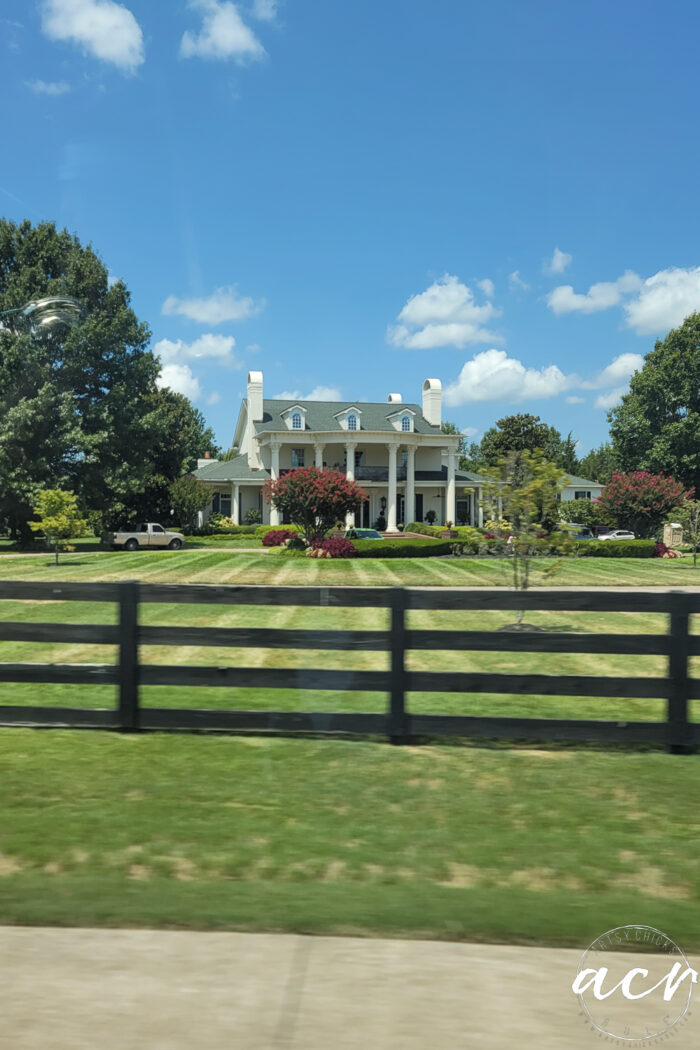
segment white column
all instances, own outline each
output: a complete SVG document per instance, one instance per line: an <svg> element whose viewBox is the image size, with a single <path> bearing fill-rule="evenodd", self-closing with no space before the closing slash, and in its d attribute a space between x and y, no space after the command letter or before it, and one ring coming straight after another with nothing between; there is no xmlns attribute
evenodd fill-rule
<svg viewBox="0 0 700 1050"><path fill-rule="evenodd" d="M405 520L404 524L414 521L415 517L415 447L407 446L407 453L406 477L405 498Z"/></svg>
<svg viewBox="0 0 700 1050"><path fill-rule="evenodd" d="M474 497L476 501L477 515L477 526L481 528L483 525L484 519L483 512L483 508L481 504L481 488L474 489Z"/></svg>
<svg viewBox="0 0 700 1050"><path fill-rule="evenodd" d="M239 516L240 496L240 487L238 483L232 483L231 500L231 513L233 522L236 526L240 524Z"/></svg>
<svg viewBox="0 0 700 1050"><path fill-rule="evenodd" d="M351 442L347 442L345 447L346 455L346 477L348 481L354 481L355 471L355 461L354 459L356 444ZM349 529L355 525L355 512L348 512L346 515L346 525Z"/></svg>
<svg viewBox="0 0 700 1050"><path fill-rule="evenodd" d="M279 452L281 447L279 442L272 442L270 446L271 452L271 477L274 482L279 478ZM274 526L279 526L280 522L280 514L278 509L274 504L270 504L270 524Z"/></svg>
<svg viewBox="0 0 700 1050"><path fill-rule="evenodd" d="M323 459L324 445L318 443L314 445L315 457L315 467L319 470L323 468Z"/></svg>
<svg viewBox="0 0 700 1050"><path fill-rule="evenodd" d="M389 458L388 481L387 522L387 532L397 532L397 522L396 518L397 510L397 458L398 446L391 443L388 447Z"/></svg>
<svg viewBox="0 0 700 1050"><path fill-rule="evenodd" d="M455 491L456 455L453 450L448 450L447 480L446 493L445 521L451 521L454 526L456 510Z"/></svg>

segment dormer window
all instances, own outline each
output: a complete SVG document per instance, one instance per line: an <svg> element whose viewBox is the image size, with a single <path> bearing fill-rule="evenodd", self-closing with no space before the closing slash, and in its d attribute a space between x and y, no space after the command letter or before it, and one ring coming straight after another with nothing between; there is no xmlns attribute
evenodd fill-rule
<svg viewBox="0 0 700 1050"><path fill-rule="evenodd" d="M401 430L404 432L410 432L412 428L411 423L411 417L408 415L403 415L401 422Z"/></svg>
<svg viewBox="0 0 700 1050"><path fill-rule="evenodd" d="M299 412L295 412L292 416L292 430L302 430L302 417Z"/></svg>
<svg viewBox="0 0 700 1050"><path fill-rule="evenodd" d="M357 417L354 413L348 416L347 422L348 430L351 431L357 431Z"/></svg>

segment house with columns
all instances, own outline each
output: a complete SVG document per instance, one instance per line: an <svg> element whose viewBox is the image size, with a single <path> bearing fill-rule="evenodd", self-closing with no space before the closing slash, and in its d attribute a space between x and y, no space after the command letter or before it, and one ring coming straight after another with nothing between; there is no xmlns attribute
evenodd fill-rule
<svg viewBox="0 0 700 1050"><path fill-rule="evenodd" d="M216 511L232 518L235 523L243 523L248 512L257 509L265 523L282 525L279 512L262 500L262 487L268 478L275 479L294 468L315 465L320 469L337 469L362 486L370 499L350 524L371 528L384 521L387 532L397 531L398 524L426 520L429 511L435 511L435 521L481 525L481 477L457 469L459 436L442 433L442 387L439 379L426 379L422 386L421 403L404 402L400 393L390 393L385 402L339 402L269 399L264 398L262 372L248 373L247 396L242 403L233 440L234 457L228 460L202 459L193 475L212 489L212 502L202 515L203 520Z"/></svg>

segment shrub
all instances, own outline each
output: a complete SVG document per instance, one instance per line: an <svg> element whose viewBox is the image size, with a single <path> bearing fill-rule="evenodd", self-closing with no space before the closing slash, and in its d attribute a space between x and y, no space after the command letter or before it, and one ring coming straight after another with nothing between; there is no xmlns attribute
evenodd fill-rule
<svg viewBox="0 0 700 1050"><path fill-rule="evenodd" d="M262 539L267 534L272 531L278 531L281 527L268 524L264 524L253 527L256 536ZM301 532L302 530L300 526L288 523L285 523L281 528L290 533L296 534Z"/></svg>
<svg viewBox="0 0 700 1050"><path fill-rule="evenodd" d="M264 547L273 547L283 545L287 539L295 536L295 533L286 529L274 529L266 532L262 539L262 543Z"/></svg>
<svg viewBox="0 0 700 1050"><path fill-rule="evenodd" d="M352 542L342 537L332 536L315 542L313 546L317 549L320 548L326 552L327 556L334 558L351 558L357 556L357 552Z"/></svg>
<svg viewBox="0 0 700 1050"><path fill-rule="evenodd" d="M576 544L577 553L579 557L635 558L653 558L656 545L653 540L611 540L607 541L595 540L588 540Z"/></svg>
<svg viewBox="0 0 700 1050"><path fill-rule="evenodd" d="M450 554L453 544L448 540L440 540L427 537L412 539L356 540L352 542L359 558L399 558L445 556Z"/></svg>
<svg viewBox="0 0 700 1050"><path fill-rule="evenodd" d="M251 509L247 511L244 518L244 522L249 525L253 525L258 524L262 522L262 515L258 509L251 508Z"/></svg>

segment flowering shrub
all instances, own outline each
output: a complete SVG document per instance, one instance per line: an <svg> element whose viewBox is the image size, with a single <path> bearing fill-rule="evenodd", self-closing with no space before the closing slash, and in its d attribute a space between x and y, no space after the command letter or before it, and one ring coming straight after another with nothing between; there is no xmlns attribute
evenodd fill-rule
<svg viewBox="0 0 700 1050"><path fill-rule="evenodd" d="M353 481L348 480L344 474L335 470L323 470L313 467L293 469L276 480L269 479L263 488L263 498L281 511L286 512L294 523L302 526L305 538L309 543L322 539L338 520L343 520L348 513L358 511L367 499L365 492Z"/></svg>
<svg viewBox="0 0 700 1050"><path fill-rule="evenodd" d="M599 508L622 528L628 528L642 538L651 536L668 515L692 496L692 491L686 492L683 485L672 478L643 471L638 471L627 475L614 474L598 501Z"/></svg>
<svg viewBox="0 0 700 1050"><path fill-rule="evenodd" d="M317 541L313 546L319 547L325 551L327 556L335 558L351 558L357 556L357 552L353 544L348 540L343 537L330 537L321 541Z"/></svg>
<svg viewBox="0 0 700 1050"><path fill-rule="evenodd" d="M285 541L295 536L295 532L285 529L268 531L262 538L262 545L266 547L271 547L280 546L285 543Z"/></svg>
<svg viewBox="0 0 700 1050"><path fill-rule="evenodd" d="M654 557L669 558L673 558L682 557L682 552L671 549L663 542L656 542L654 550Z"/></svg>

